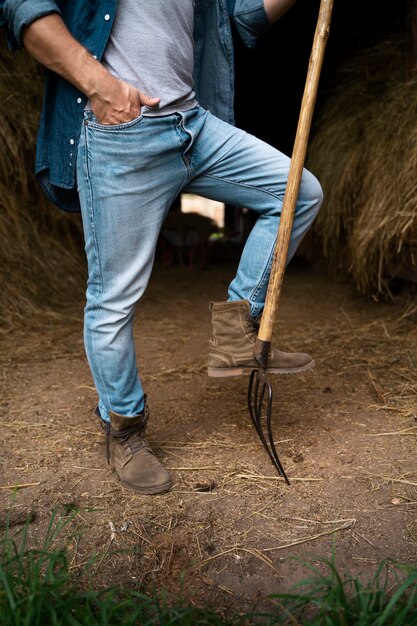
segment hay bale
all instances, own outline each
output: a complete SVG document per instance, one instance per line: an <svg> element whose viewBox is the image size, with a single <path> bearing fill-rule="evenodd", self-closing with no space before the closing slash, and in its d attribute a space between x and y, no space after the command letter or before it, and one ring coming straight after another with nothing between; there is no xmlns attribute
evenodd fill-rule
<svg viewBox="0 0 417 626"><path fill-rule="evenodd" d="M0 161L0 291L0 329L7 330L21 324L25 325L46 319L60 309L61 304L81 293L83 268L80 240L80 221L75 217L66 215L48 203L33 174L36 133L41 104L42 84L42 69L24 51L11 55L2 39L0 43L0 71L2 78L0 85L0 153L4 156Z"/></svg>
<svg viewBox="0 0 417 626"><path fill-rule="evenodd" d="M406 82L404 71L404 42L397 36L352 59L341 71L334 86L330 89L316 120L317 131L310 145L308 165L321 180L325 194L325 201L315 227L315 232L319 239L322 252L332 270L348 272L353 276L360 291L367 294L389 296L392 280L397 277L417 279L417 261L414 257L417 230L417 76Z"/></svg>

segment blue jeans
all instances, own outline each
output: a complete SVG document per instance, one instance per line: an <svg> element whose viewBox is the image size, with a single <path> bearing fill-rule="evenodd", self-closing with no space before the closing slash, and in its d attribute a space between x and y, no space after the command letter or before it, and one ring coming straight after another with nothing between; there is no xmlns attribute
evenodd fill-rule
<svg viewBox="0 0 417 626"><path fill-rule="evenodd" d="M99 409L103 419L108 420L110 410L125 416L135 416L143 410L144 395L137 369L132 328L135 306L145 290L151 273L157 241L162 224L173 201L182 192L188 192L236 206L253 209L259 216L245 245L235 277L229 287L228 300L248 300L254 317L259 316L263 309L273 253L290 162L289 158L262 141L222 121L200 107L188 111L160 117L140 117L127 123L111 126L97 124L92 111L86 111L77 160L77 182L81 205L88 267L87 298L85 312L85 340L86 352L99 397ZM322 200L321 186L311 173L304 171L293 225L288 262L316 216Z"/></svg>

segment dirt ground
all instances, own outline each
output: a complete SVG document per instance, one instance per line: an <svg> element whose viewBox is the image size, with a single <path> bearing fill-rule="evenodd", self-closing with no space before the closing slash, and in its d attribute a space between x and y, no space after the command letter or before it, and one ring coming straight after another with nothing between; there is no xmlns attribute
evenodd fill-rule
<svg viewBox="0 0 417 626"><path fill-rule="evenodd" d="M331 279L320 266L310 267L296 260L287 272L274 341L283 349L307 351L315 357L317 367L306 375L274 377L274 426L279 454L292 484L287 487L274 471L250 423L246 402L248 378L208 379L205 369L209 323L208 301L225 299L226 289L235 269L235 258L223 261L212 259L207 269L157 266L135 322L139 364L150 407L149 440L155 452L173 473L174 485L169 493L158 496L138 496L120 486L105 463L105 439L92 414L97 399L84 354L82 338L82 302L71 303L63 316L37 330L21 331L1 338L1 428L2 441L0 493L3 525L7 509L16 528L30 512L30 537L42 538L53 509L65 514L74 510L74 519L68 526L70 567L77 574L95 552L97 556L90 569L96 586L124 583L181 593L188 603L243 611L267 605L266 595L284 591L307 573L300 559L330 558L333 549L339 569L369 578L382 558L389 557L405 563L417 562L417 507L416 326L412 316L404 316L403 303L375 303L357 295L352 285ZM22 486L13 495L12 485Z"/></svg>

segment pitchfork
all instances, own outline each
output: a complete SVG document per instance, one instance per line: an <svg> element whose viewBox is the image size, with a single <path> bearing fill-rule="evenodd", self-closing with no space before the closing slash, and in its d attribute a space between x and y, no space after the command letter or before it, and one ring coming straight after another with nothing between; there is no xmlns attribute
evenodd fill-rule
<svg viewBox="0 0 417 626"><path fill-rule="evenodd" d="M267 374L268 359L271 343L273 325L276 317L279 299L281 292L294 216L294 212L301 180L322 65L330 27L333 4L333 0L321 0L319 14L312 47L293 151L277 237L264 309L254 349L254 356L261 368L255 369L251 373L248 390L248 405L250 416L260 439L278 473L283 477L286 483L290 484L279 458L275 445L271 426L272 410L272 387ZM265 413L266 435L261 421Z"/></svg>

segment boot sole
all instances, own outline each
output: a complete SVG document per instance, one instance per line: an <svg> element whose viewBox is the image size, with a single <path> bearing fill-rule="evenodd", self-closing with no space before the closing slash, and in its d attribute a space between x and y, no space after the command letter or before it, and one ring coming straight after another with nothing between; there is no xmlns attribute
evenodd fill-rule
<svg viewBox="0 0 417 626"><path fill-rule="evenodd" d="M123 481L119 479L120 484L132 491L144 495L154 495L166 492L172 487L172 481L160 486L156 487L143 488L134 486Z"/></svg>
<svg viewBox="0 0 417 626"><path fill-rule="evenodd" d="M143 495L155 495L163 493L168 491L172 486L172 482L167 483L166 485L153 488L140 488L129 484L122 481L119 481L122 485L130 490Z"/></svg>
<svg viewBox="0 0 417 626"><path fill-rule="evenodd" d="M172 487L172 481L170 480L162 485L157 486L153 487L139 487L125 482L120 479L115 468L111 466L112 471L116 477L119 483L128 489L137 493L144 495L154 495L166 492Z"/></svg>
<svg viewBox="0 0 417 626"><path fill-rule="evenodd" d="M261 369L254 367L250 367L241 366L243 367L229 368L208 368L207 372L209 377L217 378L234 377L248 374L255 369ZM266 373L269 374L277 374L288 375L300 373L308 371L314 368L316 362L312 361L305 365L295 368L267 368Z"/></svg>

